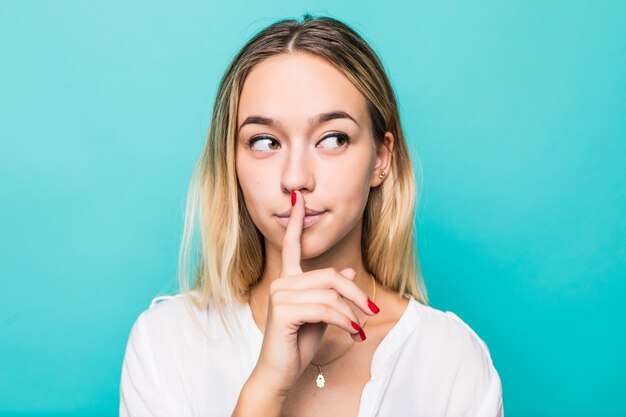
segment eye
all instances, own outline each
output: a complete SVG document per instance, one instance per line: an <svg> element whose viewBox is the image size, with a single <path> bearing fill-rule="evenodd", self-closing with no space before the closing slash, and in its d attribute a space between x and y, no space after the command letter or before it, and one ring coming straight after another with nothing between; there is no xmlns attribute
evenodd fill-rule
<svg viewBox="0 0 626 417"><path fill-rule="evenodd" d="M334 149L342 147L345 144L349 144L350 140L349 136L343 133L333 133L323 138L318 144L323 148L327 148Z"/></svg>
<svg viewBox="0 0 626 417"><path fill-rule="evenodd" d="M260 136L258 137L254 137L248 140L247 144L250 148L254 150L263 152L268 151L279 149L280 145L278 141L272 137L264 136Z"/></svg>

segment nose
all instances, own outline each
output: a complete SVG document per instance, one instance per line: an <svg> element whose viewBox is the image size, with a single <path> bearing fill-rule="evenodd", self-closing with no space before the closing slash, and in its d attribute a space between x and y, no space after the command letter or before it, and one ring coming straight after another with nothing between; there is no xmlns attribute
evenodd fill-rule
<svg viewBox="0 0 626 417"><path fill-rule="evenodd" d="M315 183L314 168L315 162L305 146L296 146L284 152L285 158L283 161L283 167L281 177L281 186L284 193L290 195L293 190L299 190L302 192L312 192L315 187Z"/></svg>

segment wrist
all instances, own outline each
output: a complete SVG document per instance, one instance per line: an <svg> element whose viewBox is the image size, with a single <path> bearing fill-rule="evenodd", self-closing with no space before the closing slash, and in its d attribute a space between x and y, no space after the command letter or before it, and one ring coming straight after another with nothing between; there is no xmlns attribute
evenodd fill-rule
<svg viewBox="0 0 626 417"><path fill-rule="evenodd" d="M244 417L261 415L271 417L279 417L281 413L283 405L287 397L287 393L280 390L273 390L262 380L258 374L253 372L242 388L236 407L233 413L233 417Z"/></svg>

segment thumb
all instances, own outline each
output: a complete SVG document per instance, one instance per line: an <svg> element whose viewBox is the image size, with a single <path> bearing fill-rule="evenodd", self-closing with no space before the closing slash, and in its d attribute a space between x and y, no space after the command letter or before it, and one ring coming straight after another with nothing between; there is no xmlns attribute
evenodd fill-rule
<svg viewBox="0 0 626 417"><path fill-rule="evenodd" d="M352 268L346 268L342 270L341 269L340 273L347 278L351 280L354 280L356 276L356 271Z"/></svg>

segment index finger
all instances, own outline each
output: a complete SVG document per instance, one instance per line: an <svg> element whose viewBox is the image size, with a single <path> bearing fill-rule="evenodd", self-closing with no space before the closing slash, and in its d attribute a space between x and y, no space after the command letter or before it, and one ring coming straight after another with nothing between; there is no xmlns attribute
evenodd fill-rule
<svg viewBox="0 0 626 417"><path fill-rule="evenodd" d="M287 276L301 274L302 271L300 263L301 259L301 237L305 214L305 204L302 195L299 191L292 190L292 203L295 198L295 205L292 206L288 223L282 244L282 267L281 276Z"/></svg>

